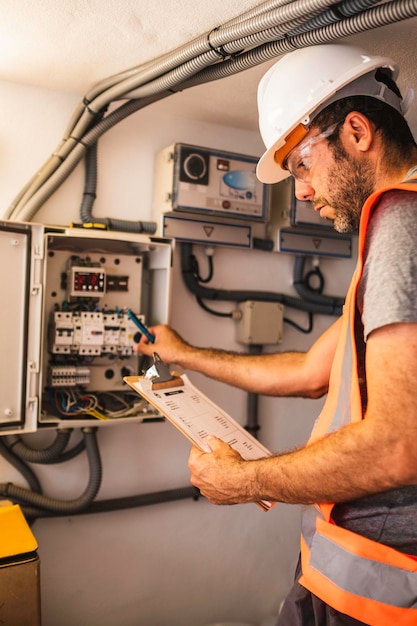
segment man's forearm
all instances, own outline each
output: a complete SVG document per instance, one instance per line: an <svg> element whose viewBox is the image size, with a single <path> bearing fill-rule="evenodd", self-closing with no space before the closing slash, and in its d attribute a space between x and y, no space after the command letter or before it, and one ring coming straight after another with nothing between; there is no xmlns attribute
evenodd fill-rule
<svg viewBox="0 0 417 626"><path fill-rule="evenodd" d="M206 454L194 450L190 457L190 467L192 474L192 481L210 501L216 504L227 504L253 502L264 500L294 504L307 504L327 502L342 502L416 482L417 475L403 465L398 457L411 456L406 449L408 444L399 436L387 442L386 435L379 426L364 421L346 427L304 448L285 454L256 461L243 461L222 442L217 440L213 452Z"/></svg>
<svg viewBox="0 0 417 626"><path fill-rule="evenodd" d="M197 371L209 377L250 392L266 395L316 397L322 394L325 390L313 388L314 378L307 376L303 384L303 370L306 357L305 353L294 352L266 355L254 355L235 353L216 349L204 348L194 348L182 356L180 365L186 369Z"/></svg>

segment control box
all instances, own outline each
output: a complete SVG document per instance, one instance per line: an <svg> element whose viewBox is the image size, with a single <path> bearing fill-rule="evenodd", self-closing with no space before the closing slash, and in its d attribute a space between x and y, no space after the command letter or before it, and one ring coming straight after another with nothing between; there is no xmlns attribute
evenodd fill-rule
<svg viewBox="0 0 417 626"><path fill-rule="evenodd" d="M256 178L256 165L259 158L179 143L175 143L156 154L155 164L153 206L154 218L160 228L163 214L170 211L190 212L206 217L210 215L247 221L264 222L267 217L267 187Z"/></svg>
<svg viewBox="0 0 417 626"><path fill-rule="evenodd" d="M167 323L169 319L172 245L160 239L156 241L146 235L57 227L0 221L0 271L3 294L3 309L0 337L3 349L0 361L0 434L32 432L42 427L59 427L112 424L128 419L142 421L154 411L135 394L131 394L123 380L124 375L139 374L139 356L135 349L139 331L126 312L130 310L145 324Z"/></svg>
<svg viewBox="0 0 417 626"><path fill-rule="evenodd" d="M340 234L334 230L333 223L319 215L313 208L311 202L298 200L295 196L294 189L294 179L290 177L272 186L270 192L269 222L267 226L268 238L273 241L274 250L281 252L340 258L352 258L352 237L348 234Z"/></svg>
<svg viewBox="0 0 417 626"><path fill-rule="evenodd" d="M273 228L304 227L311 227L333 231L333 226L331 222L321 217L319 213L315 212L312 206L311 202L298 200L295 196L294 185L294 180L291 176L278 183L271 185L270 194L270 223Z"/></svg>
<svg viewBox="0 0 417 626"><path fill-rule="evenodd" d="M233 316L236 321L236 340L246 345L266 345L270 344L274 345L280 343L283 337L283 323L284 307L281 303L275 302L249 301L245 301L238 304L238 307Z"/></svg>

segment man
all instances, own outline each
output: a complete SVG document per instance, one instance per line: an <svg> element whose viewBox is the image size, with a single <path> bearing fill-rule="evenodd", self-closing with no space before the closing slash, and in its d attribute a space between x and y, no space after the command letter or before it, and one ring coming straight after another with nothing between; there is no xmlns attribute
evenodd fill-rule
<svg viewBox="0 0 417 626"><path fill-rule="evenodd" d="M269 184L292 174L297 198L308 201L342 233L359 228L359 262L347 296L344 313L305 354L237 355L192 347L167 326L154 326L155 346L140 342L138 350L148 355L156 348L162 359L256 393L276 395L318 397L328 392L325 405L307 447L271 458L247 462L222 441L212 437L208 454L192 448L189 461L192 481L213 504L229 504L267 500L310 505L303 516L300 565L295 584L281 611L278 624L283 626L346 625L363 624L385 626L417 624L417 394L417 193L417 148L403 115L404 102L395 82L398 70L394 62L348 46L335 44L299 50L280 59L261 80L258 93L261 133L267 148L258 165L258 177Z"/></svg>

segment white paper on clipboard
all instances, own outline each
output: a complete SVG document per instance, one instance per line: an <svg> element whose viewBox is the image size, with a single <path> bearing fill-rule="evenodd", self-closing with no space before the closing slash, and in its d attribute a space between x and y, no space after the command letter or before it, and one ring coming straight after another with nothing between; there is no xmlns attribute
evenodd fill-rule
<svg viewBox="0 0 417 626"><path fill-rule="evenodd" d="M203 451L210 452L207 442L209 436L214 435L238 451L245 460L254 460L271 456L271 452L265 447L229 415L225 412L193 385L185 373L179 377L183 384L156 390L152 390L152 380L139 376L124 377L124 381L159 411L193 443ZM270 502L262 501L259 505L267 511L274 505Z"/></svg>

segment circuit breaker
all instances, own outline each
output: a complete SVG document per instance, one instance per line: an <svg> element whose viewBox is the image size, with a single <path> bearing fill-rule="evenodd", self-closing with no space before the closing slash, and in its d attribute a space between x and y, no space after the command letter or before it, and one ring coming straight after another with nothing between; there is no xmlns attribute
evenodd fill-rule
<svg viewBox="0 0 417 626"><path fill-rule="evenodd" d="M139 332L126 311L131 310L144 324L168 323L169 317L172 252L170 242L142 235L57 227L2 221L0 225L0 269L3 298L3 309L0 336L3 350L0 362L0 434L32 432L42 427L79 427L93 422L97 425L142 418L153 409L131 394L123 380L123 376L138 373L138 355L134 348Z"/></svg>

